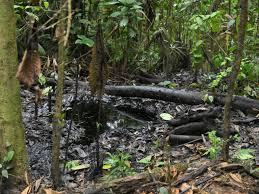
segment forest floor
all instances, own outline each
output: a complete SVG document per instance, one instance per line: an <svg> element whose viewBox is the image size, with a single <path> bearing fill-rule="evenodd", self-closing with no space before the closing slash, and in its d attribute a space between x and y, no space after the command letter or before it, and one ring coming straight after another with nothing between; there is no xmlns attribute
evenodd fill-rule
<svg viewBox="0 0 259 194"><path fill-rule="evenodd" d="M160 113L170 113L175 118L191 114L208 110L215 106L206 104L204 105L190 105L140 98L129 98L113 97L104 95L103 100L103 129L99 134L100 154L101 161L107 157L107 152L114 154L119 152L128 153L131 157L131 167L136 173L140 173L144 171L150 171L156 162L167 165L170 157L171 172L160 173L160 177L151 176L152 181L148 181L134 191L125 189L125 193L140 193L144 194L153 193L167 193L163 189L168 186L166 180L178 181L190 173L194 173L194 175L176 186L172 186L171 194L182 193L226 193L240 194L251 193L259 193L259 184L258 179L249 172L253 169L247 164L237 165L233 167L219 160L212 161L204 154L208 149L203 141L196 142L173 146L168 149L165 145L165 139L173 128L160 118ZM65 171L62 176L64 186L59 189L66 193L103 193L105 192L91 191L96 187L92 185L96 182L95 167L96 135L96 127L98 106L94 100L90 95L89 89L79 86L78 94L78 99L79 103L75 107L69 143L67 161L79 160L81 164L86 164L87 168L74 171ZM32 177L36 180L42 177L41 182L43 188L51 187L50 169L51 163L51 126L49 115L48 99L44 98L38 109L38 119L34 118L34 105L32 93L22 89L23 120L26 128L26 141L29 154L29 161ZM259 132L259 121L243 124L231 124L231 127L240 135L240 139L231 144L230 151L231 157L239 148L247 148L256 149L255 134ZM75 91L75 86L65 87L64 104L64 110L66 110L66 117L65 126L62 131L61 148L61 158L64 162L66 150L66 142L71 116L71 109ZM192 75L187 72L183 72L176 75L171 81L177 84L177 88L187 88L192 82ZM233 119L243 119L255 117L255 115L250 115L238 110L232 111ZM213 120L213 130L221 129L222 123L222 114L219 117ZM153 158L147 169L147 165L138 163L137 161L149 156ZM202 172L195 174L201 167L208 165ZM174 167L177 163L187 167L179 168ZM97 181L99 185L105 185L104 182ZM119 192L124 193L123 189ZM52 102L54 105L54 96Z"/></svg>

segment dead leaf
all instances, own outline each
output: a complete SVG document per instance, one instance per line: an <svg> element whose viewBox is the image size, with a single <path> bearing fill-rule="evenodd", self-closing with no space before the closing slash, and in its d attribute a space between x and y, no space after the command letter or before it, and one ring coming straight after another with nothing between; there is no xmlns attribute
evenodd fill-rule
<svg viewBox="0 0 259 194"><path fill-rule="evenodd" d="M171 188L170 194L179 194L180 192L178 188Z"/></svg>
<svg viewBox="0 0 259 194"><path fill-rule="evenodd" d="M46 189L44 189L45 193L48 194L64 194L64 192L61 192L55 191L50 188Z"/></svg>
<svg viewBox="0 0 259 194"><path fill-rule="evenodd" d="M189 190L184 193L186 194L193 194L192 186L191 188L190 185L186 183L184 183L180 186L180 190L183 191L187 190L187 189Z"/></svg>
<svg viewBox="0 0 259 194"><path fill-rule="evenodd" d="M25 181L27 185L31 185L30 184L28 173L29 172L25 171Z"/></svg>
<svg viewBox="0 0 259 194"><path fill-rule="evenodd" d="M26 187L21 193L22 194L29 194L30 193L32 189L32 185L30 185Z"/></svg>
<svg viewBox="0 0 259 194"><path fill-rule="evenodd" d="M238 183L243 184L243 182L241 176L242 175L235 173L237 174L229 173L229 175L232 179Z"/></svg>
<svg viewBox="0 0 259 194"><path fill-rule="evenodd" d="M43 179L43 177L39 178L39 179L35 181L34 187L34 191L37 192L38 191L40 186Z"/></svg>
<svg viewBox="0 0 259 194"><path fill-rule="evenodd" d="M173 178L177 178L176 177L178 174L177 169L174 165L171 169L171 173Z"/></svg>

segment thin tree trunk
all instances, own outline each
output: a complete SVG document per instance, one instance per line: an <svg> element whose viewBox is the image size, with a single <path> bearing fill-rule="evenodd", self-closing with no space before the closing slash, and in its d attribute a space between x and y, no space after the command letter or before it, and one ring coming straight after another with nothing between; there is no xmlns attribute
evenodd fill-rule
<svg viewBox="0 0 259 194"><path fill-rule="evenodd" d="M6 152L6 144L11 144L11 147L15 152L13 161L14 167L12 174L14 174L17 176L22 177L27 169L27 153L25 145L25 138L24 127L22 123L21 109L20 94L20 89L18 81L15 76L17 71L18 65L18 56L16 42L16 19L14 13L14 4L13 0L0 0L0 79L0 146L0 160Z"/></svg>
<svg viewBox="0 0 259 194"><path fill-rule="evenodd" d="M238 37L238 45L236 55L235 62L233 66L232 72L230 76L230 80L229 87L227 95L225 99L224 116L224 121L223 125L224 131L224 137L223 154L223 158L226 162L229 158L229 142L228 142L230 127L230 121L232 101L233 93L234 95L235 86L240 67L243 54L244 43L246 27L248 15L248 0L240 0L241 11L240 12L240 19Z"/></svg>
<svg viewBox="0 0 259 194"><path fill-rule="evenodd" d="M58 43L58 79L56 91L55 112L53 120L53 124L52 145L52 162L51 173L53 181L54 186L58 188L60 181L60 148L61 130L64 126L64 122L62 116L62 100L63 96L64 78L64 66L66 57L65 48L65 36L66 38L65 29L65 20L62 19L66 17L66 6L62 6L66 3L66 0L61 0L60 8L62 9L60 13L60 22L57 27L57 33L59 42Z"/></svg>

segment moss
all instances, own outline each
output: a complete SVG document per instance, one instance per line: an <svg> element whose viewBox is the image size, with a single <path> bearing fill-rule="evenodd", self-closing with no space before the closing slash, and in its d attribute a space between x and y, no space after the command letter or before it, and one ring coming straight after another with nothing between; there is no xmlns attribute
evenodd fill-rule
<svg viewBox="0 0 259 194"><path fill-rule="evenodd" d="M0 138L1 154L4 154L4 146L7 142L11 144L15 152L14 159L13 163L15 168L12 173L18 176L23 176L25 171L27 170L27 154L25 144L25 139L24 128L22 122L21 110L20 95L19 93L20 89L18 81L15 77L18 65L17 59L16 36L16 19L14 14L13 5L13 1L0 0L0 79L0 134Z"/></svg>

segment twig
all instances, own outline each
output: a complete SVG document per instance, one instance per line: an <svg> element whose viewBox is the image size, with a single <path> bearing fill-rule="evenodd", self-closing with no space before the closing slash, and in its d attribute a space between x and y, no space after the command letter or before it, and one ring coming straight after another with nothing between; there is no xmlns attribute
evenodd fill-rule
<svg viewBox="0 0 259 194"><path fill-rule="evenodd" d="M211 177L209 177L204 180L200 181L196 181L196 183L194 184L196 187L207 182L208 181L216 177L221 175L221 173L218 173L216 174ZM189 186L189 187L181 191L179 194L183 194L188 191L193 187L191 186Z"/></svg>
<svg viewBox="0 0 259 194"><path fill-rule="evenodd" d="M68 41L69 36L71 27L72 15L72 3L71 1L73 0L69 0L67 1L68 3L68 10L67 25L66 34L64 40L64 46L66 46Z"/></svg>

